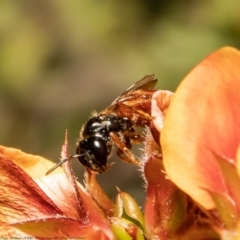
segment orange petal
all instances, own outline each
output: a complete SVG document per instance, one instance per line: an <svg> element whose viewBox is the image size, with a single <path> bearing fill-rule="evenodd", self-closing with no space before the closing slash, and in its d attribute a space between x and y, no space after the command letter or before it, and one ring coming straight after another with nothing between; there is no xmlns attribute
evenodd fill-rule
<svg viewBox="0 0 240 240"><path fill-rule="evenodd" d="M102 239L106 240L113 239L113 234L110 232L106 232L97 226L94 226L90 224L82 224L77 220L64 217L60 216L57 216L53 218L37 219L29 220L21 223L17 223L13 224L7 228L0 226L0 230L1 236L7 239L12 239L18 237L18 239L32 239L34 236L38 239L64 239L68 238L77 239Z"/></svg>
<svg viewBox="0 0 240 240"><path fill-rule="evenodd" d="M20 168L16 165L10 160L1 155L0 156L0 216L0 221L8 223L15 222L23 221L29 218L54 216L58 214L61 215L62 211L55 205L51 199L47 197L32 179Z"/></svg>
<svg viewBox="0 0 240 240"><path fill-rule="evenodd" d="M106 232L98 226L94 226L90 224L85 225L80 223L76 220L63 217L56 217L54 218L50 218L46 219L26 221L25 223L17 224L13 224L14 227L32 236L42 239L64 239L68 238L77 239L103 239L107 240L109 239L113 239L113 235L110 231Z"/></svg>
<svg viewBox="0 0 240 240"><path fill-rule="evenodd" d="M235 49L229 47L225 47L210 55L193 70L183 81L179 86L168 110L161 136L161 142L163 150L163 155L164 165L169 176L173 182L191 196L195 200L207 209L213 208L215 205L210 195L206 190L215 191L222 193L226 193L226 186L219 166L214 155L224 156L229 159L235 159L236 151L240 141L240 109L239 105L240 99L240 52Z"/></svg>
<svg viewBox="0 0 240 240"><path fill-rule="evenodd" d="M96 226L101 227L102 231L109 231L109 223L103 212L89 196L83 186L77 183L77 190L79 195L75 194L74 189L67 177L63 174L52 174L54 175L46 176L36 181L44 192L59 208L63 213L65 217L72 218L76 219L81 221L82 214L79 214L79 211L83 210L86 214L86 222ZM81 205L81 209L79 209L79 202ZM76 199L76 195L80 198Z"/></svg>
<svg viewBox="0 0 240 240"><path fill-rule="evenodd" d="M1 231L1 236L22 236L20 232L13 228L13 226L26 233L25 237L28 234L35 236L43 236L47 237L52 236L87 236L87 233L97 235L96 230L100 236L106 236L111 240L112 234L109 222L101 210L89 196L81 185L76 184L78 194L74 193L74 188L68 178L63 174L52 174L35 180L36 182L11 160L0 154L0 219ZM87 223L83 222L79 216L79 199L75 198L80 195L82 207L86 213ZM42 228L46 224L49 226L45 230L38 234L38 230ZM75 231L71 228L67 229L63 223L67 226L72 224L75 226ZM21 153L22 156L26 155L28 157L32 155Z"/></svg>
<svg viewBox="0 0 240 240"><path fill-rule="evenodd" d="M109 217L113 216L114 206L114 205L110 199L108 197L97 181L96 177L96 173L88 169L86 169L84 176L85 188L86 190L105 213L108 217Z"/></svg>
<svg viewBox="0 0 240 240"><path fill-rule="evenodd" d="M171 101L174 95L172 92L165 90L159 90L154 93L152 97L151 108L151 115L153 119L154 124L158 131L159 132L161 132L166 114Z"/></svg>
<svg viewBox="0 0 240 240"><path fill-rule="evenodd" d="M80 219L78 211L78 205L76 200L75 197L74 191L66 176L63 174L54 174L43 177L40 179L35 180L38 185L41 189L57 206L63 213L65 216L76 219Z"/></svg>
<svg viewBox="0 0 240 240"><path fill-rule="evenodd" d="M151 239L169 239L169 236L172 236L182 225L186 218L187 206L187 199L186 194L182 192L167 178L163 165L163 163L160 152L160 148L152 138L149 132L146 137L145 150L144 152L146 160L143 171L147 187L147 192L144 210L145 232L147 236Z"/></svg>
<svg viewBox="0 0 240 240"><path fill-rule="evenodd" d="M151 115L153 119L153 121L150 126L151 132L153 137L155 141L159 144L159 138L163 125L166 113L170 103L173 96L173 93L169 91L164 90L161 90L157 91L153 94L151 104Z"/></svg>
<svg viewBox="0 0 240 240"><path fill-rule="evenodd" d="M94 190L100 193L93 193L93 186L89 186L85 189L82 185L77 182L73 171L70 163L68 161L63 164L63 169L66 175L67 180L69 183L74 195L76 206L75 204L79 217L79 219L86 223L91 223L97 229L101 229L102 232L106 232L108 235L111 234L110 227L108 219L105 215L104 208L108 204L108 208L112 208L112 204L108 203L107 196L101 196L104 195L103 191L100 187ZM62 146L61 154L61 158L64 159L68 158L68 148L67 131L65 134L64 144ZM94 175L92 175L91 183L87 182L89 179L86 178L86 185L90 184L90 185L95 183L96 187L97 183ZM112 210L108 209L108 213L112 214ZM104 200L104 203L100 202Z"/></svg>
<svg viewBox="0 0 240 240"><path fill-rule="evenodd" d="M0 227L0 233L1 238L5 239L9 239L13 238L14 235L14 238L22 239L26 238L24 239L30 239L33 237L19 230L14 227L8 226L10 225L2 224L1 222Z"/></svg>
<svg viewBox="0 0 240 240"><path fill-rule="evenodd" d="M35 237L44 239L49 238L58 238L69 237L73 238L73 237L77 238L84 237L89 233L94 231L90 225L90 224L87 225L79 223L79 221L60 216L56 216L56 217L41 219L28 220L24 222L12 224L11 226L13 226L23 232L30 235Z"/></svg>
<svg viewBox="0 0 240 240"><path fill-rule="evenodd" d="M54 163L40 156L37 156L25 153L20 150L12 148L5 147L0 145L0 154L3 155L9 159L10 159L16 164L20 167L30 176L35 179L44 176L49 169L55 165ZM60 168L59 168L54 171L54 173L61 173L64 171Z"/></svg>
<svg viewBox="0 0 240 240"><path fill-rule="evenodd" d="M240 175L240 146L238 146L238 148L236 156L236 166L239 177Z"/></svg>

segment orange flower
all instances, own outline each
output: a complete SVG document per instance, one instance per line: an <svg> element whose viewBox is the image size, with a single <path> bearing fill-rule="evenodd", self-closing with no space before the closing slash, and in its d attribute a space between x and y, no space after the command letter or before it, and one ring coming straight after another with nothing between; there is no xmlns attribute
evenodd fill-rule
<svg viewBox="0 0 240 240"><path fill-rule="evenodd" d="M146 184L146 202L143 216L136 202L127 194L119 190L114 205L105 194L95 179L95 173L87 170L85 174L85 187L77 183L68 162L63 164L64 172L59 168L48 176L44 175L54 164L40 157L27 154L15 149L0 147L0 229L1 237L19 237L32 236L38 239L43 238L60 238L64 237L94 239L154 239L219 239L219 236L235 240L240 228L240 146L240 106L240 52L233 48L225 47L210 55L191 72L182 82L174 95L168 91L156 91L153 95L151 109L153 121L147 134L144 152L144 159L142 169ZM67 153L65 141L62 152L62 157L66 159Z"/></svg>
<svg viewBox="0 0 240 240"><path fill-rule="evenodd" d="M15 149L0 146L0 233L1 237L22 237L32 236L38 239L64 238L69 237L76 239L94 239L94 237L101 239L112 239L113 235L108 221L104 214L90 197L84 188L79 184L75 185L75 189L70 179L66 177L61 168L57 169L52 175L45 176L46 171L52 167L53 163L41 157L27 154Z"/></svg>
<svg viewBox="0 0 240 240"><path fill-rule="evenodd" d="M86 169L85 176L85 188L76 181L69 162L63 164L63 171L60 167L46 177L45 173L54 165L51 162L41 157L27 154L15 149L0 146L0 237L15 238L33 237L37 239L61 239L65 238L82 239L99 239L103 240L112 239L131 239L144 240L143 223L143 216L137 204L131 196L119 190L114 205L106 195L96 180L96 173ZM67 140L65 139L61 154L64 159L67 157Z"/></svg>
<svg viewBox="0 0 240 240"><path fill-rule="evenodd" d="M157 138L159 135L164 125L164 121L165 117L168 112L168 108L174 96L170 91L158 91L154 93L152 101L152 112L153 122L158 129L158 133L152 125L151 130L152 135L148 132L146 139L144 152L145 154L145 161L143 169L146 185L147 192L144 212L145 226L145 234L151 239L160 239L164 240L175 239L183 240L188 239L218 239L218 236L210 224L209 220L206 216L192 200L171 181L167 175L163 164L162 149Z"/></svg>
<svg viewBox="0 0 240 240"><path fill-rule="evenodd" d="M161 134L161 142L164 166L168 176L177 186L185 192L204 209L207 214L210 214L207 210L218 209L213 213L218 215L225 225L233 227L239 219L240 213L239 174L239 156L236 162L237 151L240 141L240 52L235 49L229 47L225 47L210 55L191 71L189 75L182 81L170 103L163 126L154 119L154 124ZM154 115L159 116L161 113L160 109L155 109ZM228 217L224 216L229 210ZM225 207L225 211L221 205Z"/></svg>

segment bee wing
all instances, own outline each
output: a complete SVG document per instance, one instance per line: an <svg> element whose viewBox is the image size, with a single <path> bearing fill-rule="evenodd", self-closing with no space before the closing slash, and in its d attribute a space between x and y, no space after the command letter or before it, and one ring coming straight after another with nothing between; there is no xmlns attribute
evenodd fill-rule
<svg viewBox="0 0 240 240"><path fill-rule="evenodd" d="M127 90L123 91L125 92L119 96L122 97L120 96L124 95L129 92L132 91L139 89L143 89L147 90L152 89L154 88L157 82L157 79L154 79L154 75L148 75L146 76L142 79L138 81L127 89ZM118 98L115 100L116 101Z"/></svg>
<svg viewBox="0 0 240 240"><path fill-rule="evenodd" d="M119 102L123 102L128 99L124 97L129 94L128 93L139 89L148 90L153 89L155 86L157 82L157 79L154 79L154 75L147 75L142 79L138 81L127 89L118 97L106 108L100 113L105 113L105 114L109 112L110 111L112 111Z"/></svg>

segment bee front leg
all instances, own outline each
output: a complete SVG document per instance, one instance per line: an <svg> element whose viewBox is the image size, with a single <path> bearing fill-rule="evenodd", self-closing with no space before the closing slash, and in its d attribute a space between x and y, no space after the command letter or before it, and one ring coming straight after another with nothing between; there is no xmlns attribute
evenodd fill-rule
<svg viewBox="0 0 240 240"><path fill-rule="evenodd" d="M126 139L126 143L121 140L118 135L112 132L110 134L114 142L117 146L118 147L117 152L116 152L119 157L120 158L125 162L134 164L138 166L140 166L140 160L130 151L131 147L131 144L129 139Z"/></svg>

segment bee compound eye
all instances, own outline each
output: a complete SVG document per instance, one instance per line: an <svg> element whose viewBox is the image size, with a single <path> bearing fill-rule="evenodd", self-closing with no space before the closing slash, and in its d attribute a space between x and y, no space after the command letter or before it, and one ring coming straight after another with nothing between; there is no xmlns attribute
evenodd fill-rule
<svg viewBox="0 0 240 240"><path fill-rule="evenodd" d="M107 160L109 153L107 143L104 139L100 137L93 136L80 141L78 144L76 151L77 154L82 154L78 159L82 165L89 168L94 171L101 172L105 169L107 164Z"/></svg>

